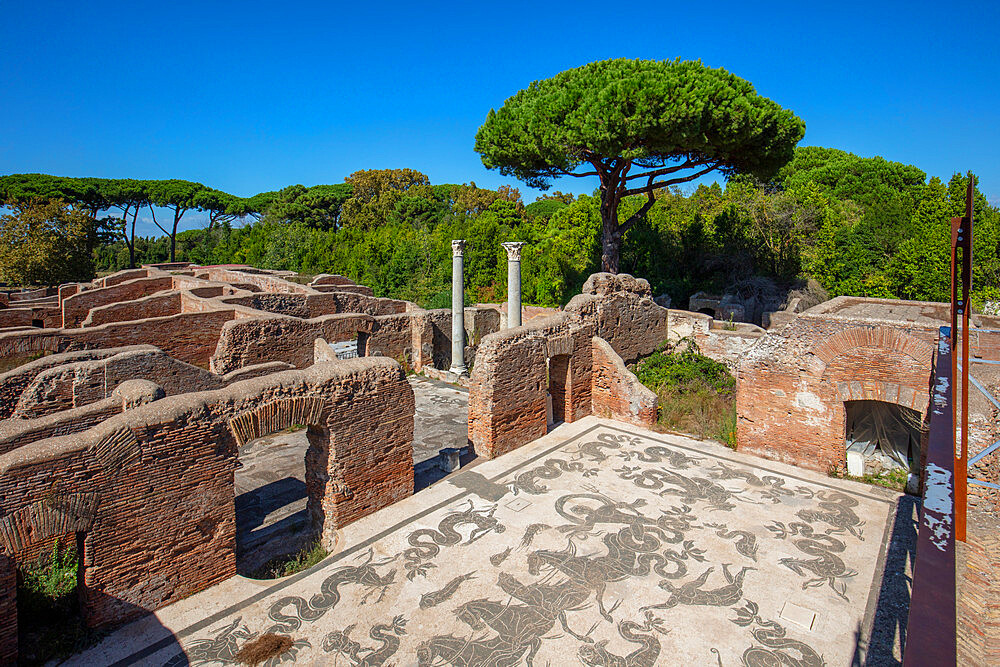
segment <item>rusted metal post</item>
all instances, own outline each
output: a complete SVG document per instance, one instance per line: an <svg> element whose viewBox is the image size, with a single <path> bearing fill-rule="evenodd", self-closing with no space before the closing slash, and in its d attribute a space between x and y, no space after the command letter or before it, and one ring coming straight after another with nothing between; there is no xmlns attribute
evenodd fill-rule
<svg viewBox="0 0 1000 667"><path fill-rule="evenodd" d="M968 460L968 402L970 365L969 360L969 335L968 331L971 306L969 302L972 275L974 179L970 172L968 185L965 217L951 218L952 243L951 256L951 348L952 378L959 379L959 390L954 393L952 403L953 420L957 431L954 437L955 507L955 534L957 540L964 542L966 538Z"/></svg>

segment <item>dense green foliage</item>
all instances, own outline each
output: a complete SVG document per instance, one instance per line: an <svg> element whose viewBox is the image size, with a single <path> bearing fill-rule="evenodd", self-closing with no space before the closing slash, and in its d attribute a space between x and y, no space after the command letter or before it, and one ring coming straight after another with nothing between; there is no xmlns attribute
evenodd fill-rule
<svg viewBox="0 0 1000 667"><path fill-rule="evenodd" d="M653 205L656 190L689 181L715 170L727 176L742 174L767 180L792 158L792 150L804 134L805 124L791 112L757 94L750 83L722 69L709 68L696 61L658 61L615 59L591 63L534 83L507 100L499 111L492 110L477 134L475 146L485 165L544 189L552 178L561 176L600 177L603 271L618 272L620 245L625 234ZM622 221L619 216L621 200L633 195L645 195L646 201Z"/></svg>
<svg viewBox="0 0 1000 667"><path fill-rule="evenodd" d="M700 354L695 342L684 338L675 345L665 344L652 354L638 361L631 369L641 382L657 394L660 406L657 427L663 430L691 433L704 438L714 438L733 448L736 446L735 379L726 366Z"/></svg>
<svg viewBox="0 0 1000 667"><path fill-rule="evenodd" d="M59 200L41 201L34 203L19 203L14 205L10 214L0 216L0 274L6 282L17 285L55 284L90 279L93 274L93 252L97 245L100 234L99 226L82 210L64 205Z"/></svg>
<svg viewBox="0 0 1000 667"><path fill-rule="evenodd" d="M955 175L946 183L911 166L830 149L796 148L795 157L768 184L735 176L725 185L700 186L686 195L676 188L657 191L653 203L628 232L620 269L649 280L656 294L668 293L681 308L694 291L743 290L765 276L783 290L812 277L831 293L941 301L949 297L949 218L964 211L966 177ZM176 259L201 263L245 263L265 268L295 270L305 274L339 273L372 287L378 295L409 299L433 308L450 305L450 241L466 238L466 283L469 302L505 300L506 262L502 241L527 241L522 262L524 302L550 306L564 304L601 265L601 198L597 195L575 197L557 192L525 206L516 189L489 190L474 185L431 184L426 176L412 170L369 170L348 176L355 184L294 186L240 200L242 206L260 209L260 219L238 227L224 214L204 228L176 234ZM24 196L24 182L17 176L0 178L0 191L12 203L45 197L46 186L55 198L81 197L71 202L95 224L112 223L117 232L114 242L98 243L92 257L98 272L121 270L133 263L164 262L170 258L170 235L153 238L134 237L134 262L123 222L132 223L145 194L137 181L117 180L97 190L120 193L106 209L86 208L93 200L93 178L69 188L63 179L35 178L31 197ZM1000 211L977 192L974 204L976 213L974 303L1000 298ZM6 277L9 282L59 282L65 278L56 269L70 264L59 260L37 277ZM618 218L626 220L646 204L646 197L632 196L621 201ZM9 251L19 246L12 240L1 245Z"/></svg>

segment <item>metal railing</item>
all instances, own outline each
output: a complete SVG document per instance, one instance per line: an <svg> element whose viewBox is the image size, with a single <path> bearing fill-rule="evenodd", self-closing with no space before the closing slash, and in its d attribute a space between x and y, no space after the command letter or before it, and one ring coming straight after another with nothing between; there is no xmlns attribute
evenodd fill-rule
<svg viewBox="0 0 1000 667"><path fill-rule="evenodd" d="M920 517L903 663L907 667L928 666L956 665L956 607L955 534L958 504L956 479L966 479L965 468L956 468L954 414L952 329L942 326L940 330L929 411L929 430L923 501Z"/></svg>

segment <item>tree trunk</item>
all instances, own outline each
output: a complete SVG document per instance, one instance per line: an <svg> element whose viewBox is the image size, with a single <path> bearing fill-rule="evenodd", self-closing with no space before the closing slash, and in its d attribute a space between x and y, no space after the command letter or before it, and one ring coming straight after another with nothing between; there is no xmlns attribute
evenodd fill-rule
<svg viewBox="0 0 1000 667"><path fill-rule="evenodd" d="M176 240L177 228L181 217L184 213L181 213L179 208L175 209L174 220L170 238L171 242L170 249L170 263L174 263L175 261Z"/></svg>
<svg viewBox="0 0 1000 667"><path fill-rule="evenodd" d="M613 192L609 192L602 186L602 201L601 206L602 228L602 254L601 259L602 271L615 274L619 273L619 260L621 240L621 235L618 217L618 199Z"/></svg>

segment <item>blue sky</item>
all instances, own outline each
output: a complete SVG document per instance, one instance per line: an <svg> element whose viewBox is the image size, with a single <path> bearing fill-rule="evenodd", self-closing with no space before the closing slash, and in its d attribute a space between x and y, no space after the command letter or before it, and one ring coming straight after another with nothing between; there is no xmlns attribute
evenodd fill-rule
<svg viewBox="0 0 1000 667"><path fill-rule="evenodd" d="M335 183L361 168L411 167L425 172L434 183L475 181L479 186L518 185L528 202L536 195L516 181L485 170L473 148L474 134L489 110L532 81L595 60L613 57L700 59L708 65L725 68L751 81L759 92L798 114L808 125L803 145L822 145L909 163L946 179L955 171L975 170L989 199L1000 202L1000 89L997 85L1000 3L965 3L960 13L939 2L729 3L362 3L10 2L3 5L5 31L0 44L0 173L35 172L80 176L189 179L244 196L293 184ZM563 178L553 188L581 193L593 191L596 181ZM183 227L202 224L193 216Z"/></svg>

